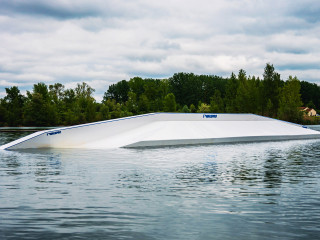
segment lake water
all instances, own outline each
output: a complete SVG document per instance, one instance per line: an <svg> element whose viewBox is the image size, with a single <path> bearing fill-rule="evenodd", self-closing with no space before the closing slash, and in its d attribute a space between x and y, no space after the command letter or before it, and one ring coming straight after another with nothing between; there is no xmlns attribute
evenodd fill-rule
<svg viewBox="0 0 320 240"><path fill-rule="evenodd" d="M320 140L293 141L207 146L177 147L150 149L77 150L0 151L0 239L155 239L269 239L320 239ZM0 145L27 134L28 133L0 133Z"/></svg>

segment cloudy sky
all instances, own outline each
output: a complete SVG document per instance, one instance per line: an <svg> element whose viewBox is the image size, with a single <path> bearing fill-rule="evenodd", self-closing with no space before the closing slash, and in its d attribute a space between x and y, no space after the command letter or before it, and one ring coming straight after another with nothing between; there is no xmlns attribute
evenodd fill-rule
<svg viewBox="0 0 320 240"><path fill-rule="evenodd" d="M315 0L158 0L8 0L0 0L0 97L5 96L5 87L18 86L24 92L32 89L33 84L40 82L51 84L59 82L70 88L83 81L96 89L95 96L99 102L110 84L136 76L158 78L170 77L177 72L193 72L199 74L213 74L226 77L242 68L250 75L261 76L266 63L272 63L285 81L289 75L296 75L299 79L320 84L320 1Z"/></svg>

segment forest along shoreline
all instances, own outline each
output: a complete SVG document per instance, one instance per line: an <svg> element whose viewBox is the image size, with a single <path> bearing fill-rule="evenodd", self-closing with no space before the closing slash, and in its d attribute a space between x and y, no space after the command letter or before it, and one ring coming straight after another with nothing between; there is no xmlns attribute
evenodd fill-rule
<svg viewBox="0 0 320 240"><path fill-rule="evenodd" d="M129 80L123 80L108 86L101 103L97 102L93 97L94 89L84 82L80 84L74 89L66 89L60 82L48 86L44 83L34 84L32 91L27 91L26 95L22 95L17 85L6 89L6 96L0 99L0 127L16 127L20 126L29 127L42 127L67 126L155 112L212 113L251 113L301 124L319 124L319 116L308 116L305 111L301 111L301 107L320 111L320 88L317 84L299 80L296 76L289 76L287 80L282 80L280 74L276 72L274 66L268 63L265 67L262 78L249 75L242 68L237 74L231 73L230 77L225 78L215 75L197 75L193 73L177 73L166 79L158 79L134 77Z"/></svg>

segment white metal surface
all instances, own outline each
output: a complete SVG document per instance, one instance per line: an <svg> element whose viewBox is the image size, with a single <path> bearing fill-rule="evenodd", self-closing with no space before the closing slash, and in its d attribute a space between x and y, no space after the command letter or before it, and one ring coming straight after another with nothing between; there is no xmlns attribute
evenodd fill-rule
<svg viewBox="0 0 320 240"><path fill-rule="evenodd" d="M320 138L320 133L296 124L286 122L251 114L198 114L176 113L153 113L142 115L99 122L37 132L7 144L0 147L0 149L54 148L92 148L101 149L106 148L129 147L165 146L174 145L203 144L267 141L302 139Z"/></svg>

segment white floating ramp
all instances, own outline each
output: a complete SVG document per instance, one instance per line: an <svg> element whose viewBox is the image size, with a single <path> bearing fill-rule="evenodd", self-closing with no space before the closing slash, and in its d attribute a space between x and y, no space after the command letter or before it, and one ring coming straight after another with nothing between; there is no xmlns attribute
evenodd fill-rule
<svg viewBox="0 0 320 240"><path fill-rule="evenodd" d="M320 132L312 130L300 125L278 120L251 114L225 114L159 113L147 114L104 121L37 132L2 146L0 148L7 150L35 148L84 148L99 149L125 147L157 147L177 145L212 144L228 143L270 141L320 138Z"/></svg>

